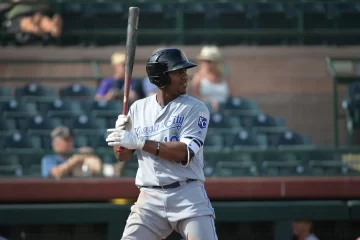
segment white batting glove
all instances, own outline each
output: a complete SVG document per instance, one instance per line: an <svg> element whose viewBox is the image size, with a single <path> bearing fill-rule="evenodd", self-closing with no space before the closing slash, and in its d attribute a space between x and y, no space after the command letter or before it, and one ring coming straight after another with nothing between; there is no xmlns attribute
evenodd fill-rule
<svg viewBox="0 0 360 240"><path fill-rule="evenodd" d="M121 114L122 115L119 115L117 119L115 124L115 128L119 129L124 130L124 129L129 130L131 129L131 120L130 116L125 115Z"/></svg>
<svg viewBox="0 0 360 240"><path fill-rule="evenodd" d="M142 149L145 143L146 139L142 137L139 137L135 134L131 132L117 128L118 129L108 129L107 132L111 132L110 133L106 139L106 143L107 142L109 146L121 146L128 149Z"/></svg>

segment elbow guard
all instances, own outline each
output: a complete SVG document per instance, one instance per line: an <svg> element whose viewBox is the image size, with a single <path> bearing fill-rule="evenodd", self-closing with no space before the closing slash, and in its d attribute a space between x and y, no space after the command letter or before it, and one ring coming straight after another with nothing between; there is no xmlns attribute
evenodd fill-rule
<svg viewBox="0 0 360 240"><path fill-rule="evenodd" d="M182 142L186 144L187 148L187 161L186 165L181 165L185 167L188 166L191 160L198 152L203 145L203 142L200 140L196 138L191 138L183 137L185 138L180 138L180 142Z"/></svg>

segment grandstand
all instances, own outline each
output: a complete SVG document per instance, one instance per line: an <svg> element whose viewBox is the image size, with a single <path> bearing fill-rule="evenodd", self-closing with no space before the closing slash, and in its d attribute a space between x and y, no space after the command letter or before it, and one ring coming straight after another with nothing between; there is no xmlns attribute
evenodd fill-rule
<svg viewBox="0 0 360 240"><path fill-rule="evenodd" d="M57 126L65 125L73 131L75 148L91 147L100 159L102 166L116 164L117 160L105 141L107 128L112 128L122 108L122 100L96 101L95 94L101 80L111 74L110 55L117 50L125 50L125 41L128 7L135 5L141 8L138 43L133 74L136 90L141 91L145 72L145 62L154 49L165 46L180 47L193 62L204 44L219 45L230 75L229 82L232 95L215 110L210 102L206 102L211 114L204 150L204 171L207 178L206 186L217 213L216 223L220 239L291 239L291 221L296 220L314 220L314 231L320 239L352 240L359 237L360 197L358 132L360 124L358 104L359 42L360 7L356 1L297 1L213 0L209 1L167 0L115 1L43 0L53 11L60 14L64 21L63 33L57 38L13 34L4 24L0 34L0 167L0 233L11 239L119 239L131 205L139 193L133 182L138 166L136 155L119 170L120 177L108 177L103 168L99 176L78 178L46 179L42 176L41 163L43 156L52 152L50 133ZM7 21L6 8L0 14L2 23ZM179 240L179 235L173 234L167 240ZM196 71L190 69L190 80Z"/></svg>

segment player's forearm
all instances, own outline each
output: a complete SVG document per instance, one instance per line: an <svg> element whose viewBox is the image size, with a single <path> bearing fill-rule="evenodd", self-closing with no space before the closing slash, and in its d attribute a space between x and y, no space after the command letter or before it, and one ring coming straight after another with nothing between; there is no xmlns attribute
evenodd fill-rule
<svg viewBox="0 0 360 240"><path fill-rule="evenodd" d="M173 141L175 142L160 142L160 147L158 155L161 158L169 161L182 162L187 162L188 155L187 148L186 144L185 144L181 142L177 142ZM157 149L157 143L159 142L148 140L146 140L145 144L142 150L152 154L156 155Z"/></svg>
<svg viewBox="0 0 360 240"><path fill-rule="evenodd" d="M74 156L70 158L70 159L56 167L53 168L50 173L52 177L56 177L59 178L64 176L70 173L75 166L79 164L82 164L83 160L84 159L79 156Z"/></svg>
<svg viewBox="0 0 360 240"><path fill-rule="evenodd" d="M132 151L128 150L129 149L124 149L124 151L120 152L117 151L118 147L119 146L114 146L113 148L115 156L116 156L117 160L121 162L126 161L130 159L132 155Z"/></svg>

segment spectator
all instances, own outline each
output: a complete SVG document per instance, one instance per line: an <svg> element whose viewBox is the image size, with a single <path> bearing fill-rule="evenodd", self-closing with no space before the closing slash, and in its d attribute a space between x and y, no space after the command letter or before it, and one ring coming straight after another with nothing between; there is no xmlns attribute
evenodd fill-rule
<svg viewBox="0 0 360 240"><path fill-rule="evenodd" d="M15 3L10 7L5 12L2 25L4 29L7 33L14 34L16 40L20 43L25 43L29 40L31 36L41 37L45 40L52 38L56 39L61 35L63 28L63 22L62 18L59 14L53 13L51 9L47 6L39 4L27 4L26 1L14 1Z"/></svg>
<svg viewBox="0 0 360 240"><path fill-rule="evenodd" d="M51 177L60 178L68 176L80 176L78 175L94 176L99 174L101 170L101 161L98 157L91 153L91 148L85 148L79 149L78 153L73 155L71 154L74 149L73 146L73 135L67 127L61 126L54 129L51 133L52 143L53 149L55 153L54 155L47 155L43 157L42 162L42 173L43 177Z"/></svg>
<svg viewBox="0 0 360 240"><path fill-rule="evenodd" d="M201 51L200 55L198 56L199 66L199 70L195 74L192 80L192 87L191 91L193 96L207 103L211 103L213 109L217 109L220 103L224 103L228 99L230 92L225 74L224 67L220 51L217 46L204 46Z"/></svg>
<svg viewBox="0 0 360 240"><path fill-rule="evenodd" d="M310 221L293 221L292 227L293 233L294 236L296 240L318 240L318 239L312 232L312 222Z"/></svg>
<svg viewBox="0 0 360 240"><path fill-rule="evenodd" d="M156 93L158 88L157 87L157 86L151 83L148 77L145 77L143 81L143 91L146 97L152 95Z"/></svg>
<svg viewBox="0 0 360 240"><path fill-rule="evenodd" d="M98 100L105 100L107 101L120 98L124 92L122 90L124 85L125 65L125 54L121 52L115 52L111 57L111 63L113 67L114 72L112 77L109 77L102 80L97 91L95 99ZM135 81L131 81L129 96L129 101L132 102L139 98L134 88L135 86Z"/></svg>

